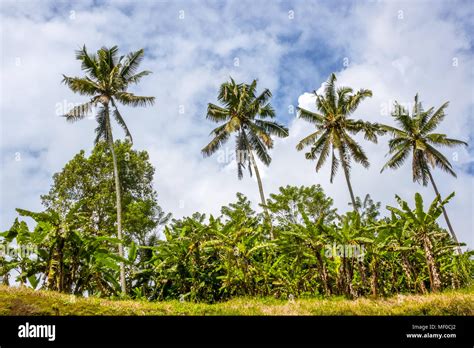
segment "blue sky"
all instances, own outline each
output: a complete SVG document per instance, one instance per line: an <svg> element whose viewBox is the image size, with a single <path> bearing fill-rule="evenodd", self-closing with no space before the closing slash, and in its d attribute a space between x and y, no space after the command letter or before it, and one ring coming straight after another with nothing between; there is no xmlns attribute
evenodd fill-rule
<svg viewBox="0 0 474 348"><path fill-rule="evenodd" d="M80 1L74 2L2 1L0 13L1 39L0 144L1 184L0 229L8 229L15 216L14 208L41 209L39 196L49 190L52 174L58 171L81 149L89 151L93 145L95 120L84 120L75 124L68 124L56 114L62 105L84 102L84 98L73 94L60 84L62 74L80 75L80 65L74 58L74 51L84 44L93 52L102 46L118 45L122 52L145 48L144 68L154 72L132 91L157 97L156 106L144 109L121 108L138 148L148 150L156 170L155 184L161 206L178 218L199 211L217 214L221 206L234 200L236 192L242 192L258 203L258 192L254 178L246 177L238 182L233 160L221 162L218 155L204 159L199 151L209 140L208 133L215 125L205 120L206 103L215 102L219 85L231 76L241 83L257 78L259 87L271 89L278 119L290 128L290 137L275 142L271 167L261 169L266 193L276 192L279 186L321 184L342 212L347 210L349 198L343 177L338 176L333 184L329 183L329 167L315 174L314 163L304 160L304 154L295 151L295 144L312 130L309 125L295 118L293 111L298 105L313 109L314 101L311 92L319 89L331 72L337 72L338 84L372 89L375 96L362 104L354 116L371 121L392 123L386 111L394 102L410 103L418 91L425 106L438 106L449 99L448 115L440 130L454 137L472 142L473 64L473 6L467 1L280 1L224 1ZM424 188L412 183L409 163L398 171L379 172L386 159L386 138L377 145L363 143L372 163L369 171L354 165L352 179L356 194L363 197L367 192L384 206L395 204L395 193L410 201L418 190L429 202L434 196L431 187ZM435 177L443 195L456 190L457 195L448 208L453 224L461 239L473 247L473 157L471 148L444 151L459 173L456 180L436 170ZM121 129L115 127L115 137L123 137ZM231 153L233 145L230 141L224 151Z"/></svg>

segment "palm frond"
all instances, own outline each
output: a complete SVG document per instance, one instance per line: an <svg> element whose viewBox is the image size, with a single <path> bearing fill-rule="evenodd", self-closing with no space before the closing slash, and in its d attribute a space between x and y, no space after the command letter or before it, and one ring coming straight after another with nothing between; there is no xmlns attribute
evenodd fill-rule
<svg viewBox="0 0 474 348"><path fill-rule="evenodd" d="M344 109L346 114L350 114L354 112L358 107L363 100L369 97L372 97L372 91L367 89L360 89L357 93L350 97L347 103L347 105Z"/></svg>
<svg viewBox="0 0 474 348"><path fill-rule="evenodd" d="M330 105L333 110L336 110L337 106L335 86L335 81L337 80L336 75L332 73L329 78L326 82L324 91L325 95L325 101Z"/></svg>
<svg viewBox="0 0 474 348"><path fill-rule="evenodd" d="M319 136L324 132L326 132L326 129L320 129L304 138L297 144L296 149L299 151L303 150L304 147L314 144Z"/></svg>
<svg viewBox="0 0 474 348"><path fill-rule="evenodd" d="M401 127L404 131L408 132L412 131L413 127L413 121L408 112L402 105L398 104L399 103L395 101L394 110L392 113L392 117L394 117L396 121Z"/></svg>
<svg viewBox="0 0 474 348"><path fill-rule="evenodd" d="M378 127L380 127L380 129L391 134L393 136L395 136L403 138L409 138L409 134L405 131L394 127L382 124Z"/></svg>
<svg viewBox="0 0 474 348"><path fill-rule="evenodd" d="M94 99L91 100L91 101L74 107L65 114L61 116L66 117L66 120L70 122L74 122L82 119L90 113L94 104L95 104Z"/></svg>
<svg viewBox="0 0 474 348"><path fill-rule="evenodd" d="M433 133L426 135L426 139L431 143L434 145L446 146L447 147L452 147L460 145L468 146L468 143L464 141L459 140L450 138L447 138L445 134Z"/></svg>
<svg viewBox="0 0 474 348"><path fill-rule="evenodd" d="M87 51L85 44L81 49L76 51L76 59L81 61L81 69L87 72L92 77L96 79L96 80L100 79L100 77L98 69L97 56L95 55L89 55Z"/></svg>
<svg viewBox="0 0 474 348"><path fill-rule="evenodd" d="M101 140L107 141L109 140L108 131L108 126L109 128L108 121L109 123L108 116L108 107L100 106L98 114L97 112L96 119L98 124L95 130L96 136L95 141L96 145Z"/></svg>
<svg viewBox="0 0 474 348"><path fill-rule="evenodd" d="M135 74L144 56L144 51L145 50L141 49L140 50L127 54L121 70L120 72L120 76L125 80L127 80Z"/></svg>
<svg viewBox="0 0 474 348"><path fill-rule="evenodd" d="M214 122L220 122L224 121L229 118L229 113L228 109L226 109L211 103L208 104L208 105L206 118Z"/></svg>
<svg viewBox="0 0 474 348"><path fill-rule="evenodd" d="M131 76L126 79L126 84L137 84L142 78L151 74L153 73L150 71L145 70Z"/></svg>
<svg viewBox="0 0 474 348"><path fill-rule="evenodd" d="M439 168L455 177L457 177L456 173L453 171L452 166L444 155L432 146L428 144L426 144L426 151L425 151L427 159L431 162L432 162L434 166L439 167Z"/></svg>
<svg viewBox="0 0 474 348"><path fill-rule="evenodd" d="M254 122L256 126L257 126L262 129L266 132L271 135L274 135L283 138L288 136L288 128L276 122L263 120L255 120Z"/></svg>
<svg viewBox="0 0 474 348"><path fill-rule="evenodd" d="M311 123L318 125L324 123L324 121L325 117L322 115L318 113L312 112L308 110L298 107L298 117Z"/></svg>
<svg viewBox="0 0 474 348"><path fill-rule="evenodd" d="M362 164L365 168L369 168L370 164L366 155L362 148L355 140L351 138L348 134L344 133L342 136L343 140L350 152L355 161Z"/></svg>
<svg viewBox="0 0 474 348"><path fill-rule="evenodd" d="M443 120L446 116L445 109L449 106L449 102L446 102L438 108L424 125L421 130L422 133L425 134L432 132Z"/></svg>
<svg viewBox="0 0 474 348"><path fill-rule="evenodd" d="M380 172L382 172L387 168L396 169L402 166L405 161L406 160L410 153L410 145L407 143L403 143L405 144L402 144L397 147L397 151L395 153L383 167Z"/></svg>
<svg viewBox="0 0 474 348"><path fill-rule="evenodd" d="M131 134L125 122L116 105L112 98L111 100L112 104L114 108L114 112L113 113L114 117L117 122L122 128L129 139L131 143L133 143L133 139Z"/></svg>
<svg viewBox="0 0 474 348"><path fill-rule="evenodd" d="M275 111L271 105L269 104L267 104L257 110L257 115L262 118L274 118L275 116ZM252 114L251 112L250 114Z"/></svg>
<svg viewBox="0 0 474 348"><path fill-rule="evenodd" d="M250 163L250 154L251 148L248 140L246 135L244 131L239 131L239 132L236 138L236 149L237 171L239 181L243 178L243 170L245 167L246 163L249 163L248 167L250 176L252 176L252 171Z"/></svg>
<svg viewBox="0 0 474 348"><path fill-rule="evenodd" d="M419 120L418 120L420 128L421 129L423 128L432 114L434 109L432 106L431 108L427 110L420 113L418 117Z"/></svg>
<svg viewBox="0 0 474 348"><path fill-rule="evenodd" d="M219 132L218 132L208 145L205 146L201 151L204 157L208 157L215 153L229 138L230 134L224 130L223 130Z"/></svg>
<svg viewBox="0 0 474 348"><path fill-rule="evenodd" d="M311 148L309 152L305 154L306 159L312 160L316 158L316 155L320 153L323 146L324 146L326 142L330 142L330 137L328 132L324 132L314 144Z"/></svg>
<svg viewBox="0 0 474 348"><path fill-rule="evenodd" d="M336 110L332 108L331 104L323 97L314 92L316 96L316 106L318 110L324 114L335 114L335 112Z"/></svg>
<svg viewBox="0 0 474 348"><path fill-rule="evenodd" d="M389 140L388 144L389 146L389 153L392 153L399 150L399 147L402 145L410 146L411 144L411 140L403 137L397 137Z"/></svg>
<svg viewBox="0 0 474 348"><path fill-rule="evenodd" d="M335 155L335 151L333 147L332 152L331 170L330 179L330 183L333 183L333 180L337 172L339 165L339 161Z"/></svg>
<svg viewBox="0 0 474 348"><path fill-rule="evenodd" d="M100 87L93 81L88 78L70 77L63 75L62 83L68 86L73 92L78 93L82 95L93 96L97 94L101 93Z"/></svg>
<svg viewBox="0 0 474 348"><path fill-rule="evenodd" d="M269 89L265 89L259 96L255 98L251 105L251 107L260 108L264 106L268 103L272 96L272 94L270 90ZM256 85L254 86L253 87L254 90ZM252 94L250 94L252 97L253 91ZM253 82L256 83L256 81Z"/></svg>
<svg viewBox="0 0 474 348"><path fill-rule="evenodd" d="M413 152L412 167L412 171L413 181L422 183L423 186L426 186L428 184L429 174L429 169L424 155L422 150L418 150L414 149Z"/></svg>
<svg viewBox="0 0 474 348"><path fill-rule="evenodd" d="M116 65L118 61L117 60L118 47L116 46L114 46L110 48L103 47L102 49L106 52L106 59L109 70L112 70Z"/></svg>
<svg viewBox="0 0 474 348"><path fill-rule="evenodd" d="M261 136L257 135L254 131L249 131L248 134L248 139L251 146L251 150L254 150L258 158L267 166L271 163L271 158L267 150L267 145L261 140Z"/></svg>
<svg viewBox="0 0 474 348"><path fill-rule="evenodd" d="M118 92L114 95L116 99L116 100L125 105L134 107L138 107L138 106L142 107L150 105L150 106L154 104L155 98L156 97L141 96L137 96L132 93L128 92Z"/></svg>
<svg viewBox="0 0 474 348"><path fill-rule="evenodd" d="M372 142L377 144L377 135L383 133L381 126L375 123L372 123L361 120L356 121L349 119L346 124L346 129L352 134L357 134L362 131L364 135L364 139Z"/></svg>
<svg viewBox="0 0 474 348"><path fill-rule="evenodd" d="M324 142L322 147L321 148L318 161L315 168L317 173L318 172L322 167L326 161L329 155L331 147L331 142L329 141L325 141L327 142Z"/></svg>

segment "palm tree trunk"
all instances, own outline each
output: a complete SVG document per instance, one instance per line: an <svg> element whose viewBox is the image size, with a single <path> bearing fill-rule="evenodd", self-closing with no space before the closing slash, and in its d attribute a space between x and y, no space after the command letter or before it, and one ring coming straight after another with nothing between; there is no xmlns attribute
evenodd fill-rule
<svg viewBox="0 0 474 348"><path fill-rule="evenodd" d="M351 181L350 183L349 171L343 152L341 148L339 148L340 159L341 161L345 176L345 177L350 194L353 207L354 211L357 213L358 213L358 209L356 205L355 199L352 188Z"/></svg>
<svg viewBox="0 0 474 348"><path fill-rule="evenodd" d="M251 160L254 170L257 180L258 184L261 201L263 207L265 211L267 211L266 204L266 202L264 194L263 187L257 164L256 163L254 156L252 151L250 149L250 154Z"/></svg>
<svg viewBox="0 0 474 348"><path fill-rule="evenodd" d="M254 157L253 152L252 150L249 150L250 156L251 161L253 166L257 181L258 184L261 201L261 203L263 207L266 218L270 224L270 218L267 207L266 206L266 200L264 195L263 186L261 179L256 161ZM271 228L270 233L271 239L274 239L273 232L273 228Z"/></svg>
<svg viewBox="0 0 474 348"><path fill-rule="evenodd" d="M117 221L117 236L119 240L119 244L118 248L120 257L124 258L124 251L122 241L123 240L122 233L121 217L122 213L121 200L121 189L117 161L114 149L114 144L110 121L108 110L108 106L105 106L107 110L106 120L107 124L108 141L110 149L112 155L114 172L115 183L116 199ZM120 262L120 283L122 294L126 295L125 270L125 266L123 262Z"/></svg>
<svg viewBox="0 0 474 348"><path fill-rule="evenodd" d="M443 205L441 208L449 230L452 237L456 244L458 244L457 249L459 254L463 253L462 252L461 248L459 247L459 243L456 235L453 229L446 211ZM428 168L428 174L433 187L437 197L441 202L441 196L435 183L430 170Z"/></svg>

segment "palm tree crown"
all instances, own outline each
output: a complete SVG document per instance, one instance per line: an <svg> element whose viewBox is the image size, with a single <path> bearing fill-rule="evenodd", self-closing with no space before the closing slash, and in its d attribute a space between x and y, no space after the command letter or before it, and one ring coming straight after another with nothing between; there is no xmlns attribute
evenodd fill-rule
<svg viewBox="0 0 474 348"><path fill-rule="evenodd" d="M113 106L113 115L118 124L123 128L128 138L132 141L132 137L124 120L117 107L117 102L131 107L153 105L155 97L137 96L127 91L128 86L139 82L142 77L149 75L150 71L137 72L138 67L142 60L144 53L143 49L130 53L126 56L118 57L118 49L116 45L109 49L105 47L98 50L96 54L89 54L85 46L76 52L76 59L81 61L82 68L86 73L86 77L70 77L63 75L63 81L73 92L92 97L89 101L73 108L63 116L72 122L82 119L98 104L102 104L96 116L98 124L96 131L96 142L102 139L107 140L109 136L107 130L109 103Z"/></svg>
<svg viewBox="0 0 474 348"><path fill-rule="evenodd" d="M349 188L354 209L357 209L349 179L349 173L351 166L351 158L365 167L369 167L369 161L363 149L351 136L363 131L365 139L377 143L377 135L381 132L376 124L350 118L361 102L366 98L372 96L372 92L367 89L361 89L355 93L351 87L340 87L336 89L335 84L336 78L335 74L331 74L326 84L322 96L315 91L317 112L313 112L298 107L299 117L315 125L316 131L307 136L298 143L296 147L299 151L310 145L310 150L305 155L308 160L317 160L316 171L320 170L331 154L331 173L330 178L331 184L340 164L343 168Z"/></svg>
<svg viewBox="0 0 474 348"><path fill-rule="evenodd" d="M217 123L222 123L209 134L214 137L202 150L203 156L209 156L216 152L230 137L232 133L236 133L236 159L238 167L238 176L240 180L243 176L243 170L248 163L250 175L252 175L252 152L254 151L261 161L268 166L272 160L267 150L273 147L272 135L283 137L288 136L288 128L274 121L270 121L265 119L275 117L275 112L268 100L273 96L267 88L258 97L256 93L257 81L255 80L250 84L237 84L231 77L230 81L222 84L219 92L218 99L223 105L222 107L211 103L208 103L207 118Z"/></svg>
<svg viewBox="0 0 474 348"><path fill-rule="evenodd" d="M392 115L400 128L391 127L386 125L382 126L383 129L392 134L393 138L389 141L389 154L393 155L390 159L384 166L381 171L387 168L397 169L404 163L411 153L413 154L412 163L412 173L414 182L421 182L425 187L429 182L429 165L439 168L455 177L456 174L447 158L434 147L439 146L452 147L460 145L468 145L466 142L454 139L448 138L443 134L433 132L446 116L445 110L448 106L449 102L444 103L435 112L433 107L425 111L418 99L418 93L415 98L412 114L411 116L406 108L396 102Z"/></svg>

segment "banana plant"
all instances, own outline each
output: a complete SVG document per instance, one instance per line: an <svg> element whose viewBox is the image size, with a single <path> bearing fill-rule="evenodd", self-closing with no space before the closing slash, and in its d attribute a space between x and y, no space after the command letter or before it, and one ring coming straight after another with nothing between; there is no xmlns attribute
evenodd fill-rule
<svg viewBox="0 0 474 348"><path fill-rule="evenodd" d="M57 212L50 210L38 213L22 209L16 209L20 216L32 218L37 224L31 232L26 222L16 219L12 227L7 231L0 234L4 243L15 244L22 250L31 250L28 255L19 252L7 262L3 260L1 269L2 277L15 270L19 275L16 280L21 284L28 284L32 287L70 293L81 294L87 292L91 294L101 294L106 296L120 293L120 286L116 280L119 269L119 263L126 261L111 251L112 246L116 247L120 240L116 238L88 235L83 232L72 230L67 222Z"/></svg>
<svg viewBox="0 0 474 348"><path fill-rule="evenodd" d="M424 252L426 263L429 273L430 287L432 291L436 292L441 289L441 284L440 271L436 261L436 255L434 254L433 241L435 234L439 233L439 228L437 220L443 211L443 206L447 204L454 195L454 193L450 194L447 198L441 201L438 195L432 202L427 212L424 211L423 200L420 194L416 192L415 197L415 207L412 211L407 202L402 200L399 196L395 196L401 209L388 206L387 209L391 211L400 219L407 222L407 228L413 233L413 237L419 242Z"/></svg>

